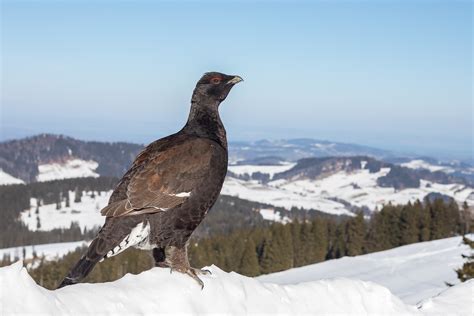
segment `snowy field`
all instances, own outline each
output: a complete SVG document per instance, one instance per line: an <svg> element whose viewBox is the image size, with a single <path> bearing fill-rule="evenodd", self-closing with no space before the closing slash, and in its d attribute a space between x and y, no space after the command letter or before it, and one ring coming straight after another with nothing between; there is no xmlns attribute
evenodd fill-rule
<svg viewBox="0 0 474 316"><path fill-rule="evenodd" d="M42 164L38 165L39 174L36 180L40 182L61 179L75 178L86 177L99 177L99 174L95 172L98 166L97 162L91 160L87 161L79 159L72 159L62 163L56 163Z"/></svg>
<svg viewBox="0 0 474 316"><path fill-rule="evenodd" d="M5 172L1 169L0 170L0 185L17 184L23 184L24 182L23 180L19 179L16 178Z"/></svg>
<svg viewBox="0 0 474 316"><path fill-rule="evenodd" d="M454 270L462 266L464 260L460 255L469 253L469 246L462 244L462 236L444 239L413 244L370 254L352 257L345 257L289 270L258 277L260 281L282 284L292 284L329 278L337 278L341 277L374 282L388 288L394 294L407 304L414 304L424 299L435 295L446 289L445 281L456 285L459 281Z"/></svg>
<svg viewBox="0 0 474 316"><path fill-rule="evenodd" d="M416 159L418 160L412 160L408 162L400 164L401 166L413 169L425 169L431 171L431 172L442 171L446 173L450 173L454 172L454 169L447 166L432 164L420 159Z"/></svg>
<svg viewBox="0 0 474 316"><path fill-rule="evenodd" d="M169 273L168 269L155 268L137 275L127 275L117 281L98 284L78 284L54 291L50 291L38 286L19 262L8 267L0 268L0 304L3 315L34 314L58 315L63 314L151 315L162 314L222 314L229 315L268 314L295 315L299 314L328 315L472 315L472 292L474 288L474 281L462 284L448 289L437 297L429 298L417 306L405 304L385 287L371 282L342 278L322 280L296 284L280 285L264 282L258 279L245 277L235 273L226 273L214 266L210 267L212 275L202 276L205 286L203 290L188 276L178 273Z"/></svg>
<svg viewBox="0 0 474 316"><path fill-rule="evenodd" d="M384 205L389 203L396 204L405 204L411 201L421 200L429 193L436 192L452 197L460 204L465 201L470 205L474 205L474 189L460 184L442 184L421 180L420 187L400 190L377 186L377 179L387 174L391 168L382 168L378 173L371 173L366 169L349 172L342 171L321 179L313 180L306 179L300 180L292 180L280 179L263 184L255 180L248 181L227 177L221 194L229 195L252 201L270 204L288 209L292 207L300 207L308 209L316 209L327 213L340 215L344 214L348 215L352 214L344 204L334 199L344 200L354 206L361 207L365 206L372 210L379 209ZM261 166L252 166L256 168Z"/></svg>
<svg viewBox="0 0 474 316"><path fill-rule="evenodd" d="M78 223L82 230L85 228L90 229L96 226L101 226L104 222L105 218L101 216L100 211L108 202L112 191L102 192L100 196L96 192L95 197L91 197L91 192L84 192L80 202L74 203L74 191L69 191L70 206L66 207L64 201L60 210L56 210L56 204L50 204L39 206L39 214L35 213L37 204L36 199L32 198L30 202L31 208L20 213L21 219L28 227L31 231L40 230L48 231L57 228L69 228L72 222ZM41 225L40 229L37 226L37 216L39 217Z"/></svg>
<svg viewBox="0 0 474 316"><path fill-rule="evenodd" d="M73 242L69 242L35 245L29 245L25 246L15 247L0 249L0 259L5 255L9 255L12 261L16 258L22 259L28 261L32 259L35 252L38 258L43 258L46 260L56 260L62 257L68 253L73 251L77 248L83 246L88 245L88 242L84 241L77 241ZM25 256L23 259L23 248L25 251Z"/></svg>
<svg viewBox="0 0 474 316"><path fill-rule="evenodd" d="M259 172L265 174L269 174L270 178L273 178L274 174L283 172L289 170L294 167L297 163L281 162L281 165L229 165L228 170L238 175L243 175L248 174L250 177L254 173Z"/></svg>

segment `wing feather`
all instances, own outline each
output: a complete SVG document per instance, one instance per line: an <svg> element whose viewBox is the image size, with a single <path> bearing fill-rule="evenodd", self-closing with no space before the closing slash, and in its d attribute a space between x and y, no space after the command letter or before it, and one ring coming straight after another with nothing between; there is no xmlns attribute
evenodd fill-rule
<svg viewBox="0 0 474 316"><path fill-rule="evenodd" d="M214 145L212 141L200 138L193 138L162 151L142 153L136 159L140 163L134 163L135 172L131 177L126 188L126 198L111 203L102 210L101 214L109 217L113 217L165 211L182 204L192 195L194 190L199 187L205 177L209 176L211 159L213 154Z"/></svg>

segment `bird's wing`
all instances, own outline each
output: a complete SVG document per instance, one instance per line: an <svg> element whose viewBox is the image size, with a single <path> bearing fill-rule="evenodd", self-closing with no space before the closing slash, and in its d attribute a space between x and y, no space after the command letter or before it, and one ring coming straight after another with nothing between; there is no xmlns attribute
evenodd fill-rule
<svg viewBox="0 0 474 316"><path fill-rule="evenodd" d="M141 154L136 158L141 160L139 165L134 164L137 170L130 179L126 188L126 199L116 201L103 208L100 214L110 217L151 213L168 210L181 204L185 201L209 174L211 159L214 151L213 147L218 146L214 142L200 138L194 138L158 152L145 155L145 160Z"/></svg>

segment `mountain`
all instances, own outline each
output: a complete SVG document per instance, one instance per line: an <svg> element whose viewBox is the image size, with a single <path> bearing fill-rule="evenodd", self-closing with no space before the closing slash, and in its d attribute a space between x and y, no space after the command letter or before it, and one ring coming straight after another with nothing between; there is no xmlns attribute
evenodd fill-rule
<svg viewBox="0 0 474 316"><path fill-rule="evenodd" d="M45 181L64 178L99 176L115 176L122 175L127 169L137 154L143 147L142 145L119 142L115 143L83 141L60 135L42 134L37 136L17 140L13 140L0 143L0 184L4 184L21 181L26 182ZM6 179L7 176L14 179Z"/></svg>
<svg viewBox="0 0 474 316"><path fill-rule="evenodd" d="M388 203L404 204L417 199L421 200L431 193L439 194L446 198L453 198L460 204L467 202L470 206L474 205L473 181L467 176L470 172L474 173L474 168L462 163L443 165L431 158L414 159L390 156L389 152L357 145L322 142L306 139L282 141L262 141L251 143L232 143L230 149L231 153L241 153L246 154L229 166L228 175L222 193L254 202L267 204L261 214L267 219L285 222L290 216L281 211L276 211L274 207L284 208L288 211L297 208L319 211L335 215L352 215L354 210L361 209L368 213ZM120 177L127 169L131 162L142 146L134 144L89 142L77 140L68 137L45 134L25 139L0 143L0 184L43 181L65 178L111 176ZM330 153L336 154L332 156L302 158L296 161L287 160L290 156L319 155ZM369 155L353 155L356 151L387 157L382 159ZM352 155L341 155L350 152Z"/></svg>
<svg viewBox="0 0 474 316"><path fill-rule="evenodd" d="M283 163L279 165L229 165L229 173L221 193L245 199L282 207L287 209L298 208L313 209L336 215L352 215L353 211L361 209L368 213L389 203L396 204L404 204L418 200L422 200L431 193L437 193L454 199L460 204L466 202L469 206L474 206L474 188L467 180L450 175L440 171L430 171L426 169L414 169L397 165L366 156L340 157L306 158L300 160L296 163Z"/></svg>
<svg viewBox="0 0 474 316"><path fill-rule="evenodd" d="M143 145L120 142L116 143L84 141L60 135L42 134L37 136L16 140L12 140L0 143L0 184L27 183L38 181L47 181L67 178L104 176L121 177L137 154L143 147ZM431 177L434 172L438 180L446 174L452 177L466 179L469 183L474 184L474 167L466 163L456 162L443 163L428 157L397 157L388 151L364 146L309 139L292 139L273 141L264 140L253 142L231 142L229 148L231 165L251 166L256 165L286 165L305 158L365 156L415 170L424 178ZM402 181L410 181L406 178L387 185L396 185ZM445 177L443 183L452 182L451 178ZM397 170L393 170L391 175L394 179ZM404 178L410 174L399 176ZM420 178L420 175L414 177Z"/></svg>
<svg viewBox="0 0 474 316"><path fill-rule="evenodd" d="M327 141L323 140L309 139L291 139L287 140L261 140L253 142L230 142L229 147L229 160L234 163L243 160L251 160L266 157L278 157L283 160L290 161L295 161L304 158L313 157L336 156L355 156L359 155L370 156L379 158L392 157L396 156L391 151L360 145Z"/></svg>

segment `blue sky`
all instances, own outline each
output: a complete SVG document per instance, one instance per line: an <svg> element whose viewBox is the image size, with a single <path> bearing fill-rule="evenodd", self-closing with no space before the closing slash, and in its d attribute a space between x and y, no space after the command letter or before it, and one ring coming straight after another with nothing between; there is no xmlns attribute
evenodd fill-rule
<svg viewBox="0 0 474 316"><path fill-rule="evenodd" d="M157 1L2 1L2 63L1 138L5 139L44 132L61 133L84 139L147 142L177 131L186 121L192 89L202 73L213 70L240 75L246 80L234 89L220 109L230 140L274 139L304 137L365 144L393 150L450 157L472 157L473 139L472 69L472 3L468 1L401 1L186 1L163 2Z"/></svg>

